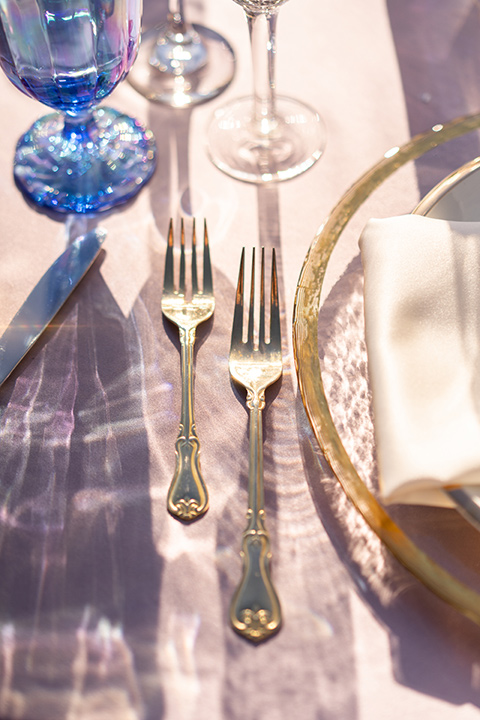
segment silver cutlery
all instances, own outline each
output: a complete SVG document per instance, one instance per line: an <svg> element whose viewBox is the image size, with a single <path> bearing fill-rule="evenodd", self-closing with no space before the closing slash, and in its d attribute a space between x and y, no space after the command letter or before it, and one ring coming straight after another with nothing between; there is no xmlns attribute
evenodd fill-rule
<svg viewBox="0 0 480 720"><path fill-rule="evenodd" d="M247 406L250 412L250 445L247 526L243 534L242 542L243 574L231 603L230 618L233 627L239 634L256 643L265 640L279 630L281 623L281 610L279 601L270 576L270 541L265 522L263 464L262 413L265 405L265 389L280 378L282 373L281 333L275 251L272 252L269 341L266 340L265 325L265 252L262 248L260 289L258 340L254 335L255 265L255 249L252 254L252 269L247 338L243 339L245 249L242 253L236 295L229 361L229 370L232 379L244 387L247 393Z"/></svg>
<svg viewBox="0 0 480 720"><path fill-rule="evenodd" d="M69 297L91 266L98 255L106 235L105 230L95 229L79 237L61 254L40 279L17 313L0 339L0 385L4 382L37 340Z"/></svg>
<svg viewBox="0 0 480 720"><path fill-rule="evenodd" d="M181 347L181 363L182 393L180 427L175 447L176 453L176 465L174 475L168 492L167 505L169 512L182 521L189 522L197 519L207 511L209 505L208 492L201 473L199 457L200 451L200 444L196 431L194 416L194 348L197 326L211 317L214 311L215 305L211 264L206 221L204 225L203 264L203 290L199 289L197 270L197 253L195 221L193 221L191 248L191 284L187 299L185 238L184 222L182 218L181 225L180 264L178 289L175 289L174 274L173 223L170 219L165 265L163 292L161 306L164 316L178 327Z"/></svg>

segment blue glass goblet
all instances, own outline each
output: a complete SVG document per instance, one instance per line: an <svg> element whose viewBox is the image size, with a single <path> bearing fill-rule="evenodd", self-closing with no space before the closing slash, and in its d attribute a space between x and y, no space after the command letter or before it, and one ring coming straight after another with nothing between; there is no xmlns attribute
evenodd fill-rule
<svg viewBox="0 0 480 720"><path fill-rule="evenodd" d="M153 135L135 119L110 108L98 105L128 73L138 49L142 0L0 0L0 63L7 76L15 86L27 95L58 111L37 120L18 142L14 162L14 175L19 188L38 205L60 212L94 212L109 209L135 195L155 169L155 147Z"/></svg>

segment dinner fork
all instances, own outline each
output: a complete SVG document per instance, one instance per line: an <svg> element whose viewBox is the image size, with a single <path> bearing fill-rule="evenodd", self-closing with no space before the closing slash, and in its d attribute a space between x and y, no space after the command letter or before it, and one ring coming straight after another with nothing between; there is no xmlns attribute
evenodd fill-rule
<svg viewBox="0 0 480 720"><path fill-rule="evenodd" d="M193 385L194 346L197 326L212 316L215 306L209 245L206 220L204 224L203 270L203 290L199 290L198 283L195 220L193 221L191 247L191 297L187 301L186 292L186 277L185 236L184 223L182 218L181 229L180 264L178 290L174 288L173 223L170 219L165 265L164 282L161 306L164 316L178 326L181 348L182 399L179 433L175 444L176 464L174 475L167 495L167 506L170 513L182 521L189 522L197 519L207 511L209 503L207 490L201 473L199 457L200 445L196 430L194 418Z"/></svg>
<svg viewBox="0 0 480 720"><path fill-rule="evenodd" d="M265 405L265 390L282 376L281 334L275 250L272 251L272 263L270 305L270 329L268 343L265 334L265 253L262 247L260 286L260 301L257 343L254 339L255 249L252 254L252 268L247 338L243 341L244 283L245 249L242 250L234 313L229 360L229 370L232 379L246 389L250 424L250 443L247 526L242 537L243 572L241 580L234 594L230 609L230 621L237 632L253 642L263 641L279 630L281 623L281 610L278 598L270 576L270 541L265 522L263 475L262 411Z"/></svg>

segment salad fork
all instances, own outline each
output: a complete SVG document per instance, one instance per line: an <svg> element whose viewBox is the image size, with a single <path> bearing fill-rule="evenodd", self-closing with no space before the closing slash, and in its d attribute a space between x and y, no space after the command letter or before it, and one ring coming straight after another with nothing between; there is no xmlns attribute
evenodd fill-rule
<svg viewBox="0 0 480 720"><path fill-rule="evenodd" d="M281 624L281 607L270 576L270 541L265 522L263 470L262 412L265 405L265 390L282 376L281 335L275 251L272 252L272 266L270 304L270 329L268 343L265 334L265 253L262 247L260 287L260 301L258 341L254 340L255 250L253 250L251 283L247 338L245 343L243 337L245 248L242 252L236 296L229 360L229 370L232 379L244 387L247 393L247 406L250 412L250 434L249 483L247 525L242 538L243 571L241 580L234 594L230 609L230 621L237 632L253 642L261 642L277 632Z"/></svg>
<svg viewBox="0 0 480 720"><path fill-rule="evenodd" d="M174 274L173 231L173 223L170 219L165 265L163 291L161 305L164 316L178 327L181 347L181 362L182 392L180 426L175 446L176 464L174 475L167 495L167 506L170 513L182 521L189 522L197 519L207 511L209 503L207 489L201 473L199 457L200 451L200 444L196 431L194 416L193 388L194 382L193 372L195 339L197 326L212 316L215 306L211 265L206 220L204 225L203 270L203 290L199 290L198 282L195 221L193 221L191 248L191 297L187 300L186 292L186 268L184 223L182 218L181 229L180 264L178 289L175 289Z"/></svg>

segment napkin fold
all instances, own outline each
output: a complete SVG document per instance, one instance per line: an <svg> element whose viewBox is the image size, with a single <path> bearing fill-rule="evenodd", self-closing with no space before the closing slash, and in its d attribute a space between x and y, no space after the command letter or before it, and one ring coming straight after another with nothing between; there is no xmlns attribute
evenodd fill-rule
<svg viewBox="0 0 480 720"><path fill-rule="evenodd" d="M377 455L382 496L386 502L395 502L447 506L452 504L443 488L468 484L480 485L480 222L453 222L413 215L368 221L359 241L364 274L365 326L369 373L372 395Z"/></svg>

